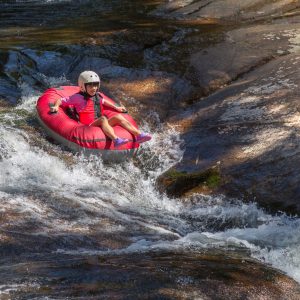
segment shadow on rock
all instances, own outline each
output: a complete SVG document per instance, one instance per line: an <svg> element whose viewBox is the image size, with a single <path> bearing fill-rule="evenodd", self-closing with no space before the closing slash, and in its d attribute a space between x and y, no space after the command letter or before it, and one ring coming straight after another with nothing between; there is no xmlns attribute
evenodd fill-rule
<svg viewBox="0 0 300 300"><path fill-rule="evenodd" d="M158 253L110 256L92 256L79 258L72 256L63 256L57 257L51 256L46 260L30 262L16 263L4 266L7 272L5 278L1 276L0 281L4 288L10 284L18 287L19 291L11 291L10 295L19 299L28 299L28 297L66 297L70 299L78 299L78 297L86 299L128 299L227 299L281 299L299 299L300 295L299 286L292 280L272 269L261 265L253 260L246 259L238 255L227 252L225 258L222 252L217 250L213 250L200 254L190 253L170 253L166 252ZM28 282L25 286L17 283L20 278ZM29 282L35 282L34 286Z"/></svg>

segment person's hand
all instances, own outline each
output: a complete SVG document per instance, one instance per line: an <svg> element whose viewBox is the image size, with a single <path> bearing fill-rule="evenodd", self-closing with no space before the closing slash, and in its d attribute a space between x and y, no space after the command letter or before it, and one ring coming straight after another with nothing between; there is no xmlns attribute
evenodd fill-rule
<svg viewBox="0 0 300 300"><path fill-rule="evenodd" d="M122 105L120 106L116 106L115 109L119 112L127 112L127 109Z"/></svg>
<svg viewBox="0 0 300 300"><path fill-rule="evenodd" d="M50 107L50 111L51 113L55 113L58 112L58 107L54 105Z"/></svg>

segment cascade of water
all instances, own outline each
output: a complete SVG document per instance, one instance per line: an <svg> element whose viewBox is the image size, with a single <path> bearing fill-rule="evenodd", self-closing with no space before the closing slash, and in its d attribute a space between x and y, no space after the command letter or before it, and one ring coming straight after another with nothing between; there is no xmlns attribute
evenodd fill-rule
<svg viewBox="0 0 300 300"><path fill-rule="evenodd" d="M132 161L119 165L104 165L98 157L87 158L69 154L56 145L52 145L52 151L48 152L31 143L32 133L17 128L14 123L17 118L25 118L18 114L18 109L26 107L29 113L33 112L38 93L27 84L21 84L22 101L15 109L15 117L11 118L12 112L4 114L0 126L0 167L1 171L0 188L1 214L6 215L7 222L2 222L0 230L1 239L20 238L27 244L25 251L31 252L37 249L30 244L41 239L55 240L50 252L77 255L107 255L167 249L171 250L186 249L200 249L214 247L243 247L250 250L253 256L283 270L300 282L300 257L299 253L300 235L300 219L289 218L285 215L273 216L266 214L254 204L246 204L221 197L210 197L195 194L185 202L159 194L155 187L155 180L160 173L179 161L182 155L181 142L175 130L167 128L164 124L160 124L164 130L154 133L154 138L150 143L143 145L143 156L151 163L137 166ZM115 239L123 239L117 246L111 242L105 246L98 241L108 232ZM65 160L66 156L73 160L69 165ZM90 238L91 234L98 237L95 241ZM43 246L37 251L44 251Z"/></svg>

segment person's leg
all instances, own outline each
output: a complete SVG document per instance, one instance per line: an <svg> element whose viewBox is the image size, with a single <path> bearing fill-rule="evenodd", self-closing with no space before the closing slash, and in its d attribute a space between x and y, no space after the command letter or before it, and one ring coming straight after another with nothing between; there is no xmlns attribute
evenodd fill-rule
<svg viewBox="0 0 300 300"><path fill-rule="evenodd" d="M114 132L114 130L110 124L105 116L103 116L101 117L89 125L92 126L100 126L105 134L111 139L112 139L116 148L119 147L124 144L128 143L130 141L127 139L119 138Z"/></svg>
<svg viewBox="0 0 300 300"><path fill-rule="evenodd" d="M152 138L150 134L142 132L135 127L125 118L120 114L113 116L112 117L108 119L108 121L111 126L120 125L126 129L131 133L136 136L136 137L135 141L138 143L143 143L150 140Z"/></svg>
<svg viewBox="0 0 300 300"><path fill-rule="evenodd" d="M141 131L139 130L130 123L123 115L119 114L116 115L112 117L108 120L109 125L113 127L113 126L118 125L122 126L123 127L127 130L134 135L140 135L141 133Z"/></svg>
<svg viewBox="0 0 300 300"><path fill-rule="evenodd" d="M106 117L102 116L93 122L90 126L97 126L101 127L103 131L107 136L113 140L114 140L118 137L117 136L114 132L113 128L112 127L109 123Z"/></svg>

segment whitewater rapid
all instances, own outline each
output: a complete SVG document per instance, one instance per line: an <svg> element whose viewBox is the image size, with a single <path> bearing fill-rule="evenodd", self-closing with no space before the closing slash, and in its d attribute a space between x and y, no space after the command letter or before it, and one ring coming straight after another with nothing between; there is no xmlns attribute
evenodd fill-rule
<svg viewBox="0 0 300 300"><path fill-rule="evenodd" d="M4 239L11 235L23 235L26 240L33 241L40 236L49 239L60 237L65 241L55 244L50 252L74 255L107 255L164 250L198 250L212 248L242 248L248 250L252 256L285 272L300 283L300 220L281 214L274 216L267 214L254 203L247 204L222 196L212 197L195 194L186 199L171 199L157 191L155 185L156 177L180 160L184 152L184 145L178 133L167 125L160 123L153 133L153 140L143 145L139 157L135 162L131 161L117 165L104 165L99 157L85 157L75 155L48 141L42 133L37 137L37 142L33 142L33 133L17 126L17 120L33 118L39 93L28 84L22 83L20 87L22 95L20 103L13 109L1 115L0 132L0 171L0 214L10 216L8 221L0 224L0 239ZM117 237L126 236L124 242L112 247L102 247L87 237L93 232L100 234L113 234ZM142 126L146 131L150 129L146 122ZM52 79L57 84L61 79ZM2 289L7 293L9 287ZM158 118L153 112L152 118ZM26 113L20 114L24 109Z"/></svg>

